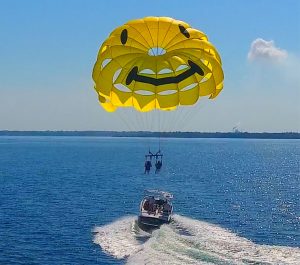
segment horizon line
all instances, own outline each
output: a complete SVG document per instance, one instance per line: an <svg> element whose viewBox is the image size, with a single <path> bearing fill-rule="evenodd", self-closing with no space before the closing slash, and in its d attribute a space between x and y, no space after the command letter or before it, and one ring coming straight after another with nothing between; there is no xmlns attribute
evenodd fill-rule
<svg viewBox="0 0 300 265"><path fill-rule="evenodd" d="M108 133L122 133L120 132L129 133L162 133L160 134L167 133L218 133L239 133L260 134L300 134L300 130L299 132L295 131L283 131L279 132L265 131L260 132L256 131L242 131L238 130L232 131L151 131L137 130L133 131L125 130L65 130L61 129L41 130L12 130L2 129L4 130L0 130L0 133L7 132L13 132L11 133L20 132L64 132L68 133L68 132L72 133L75 132L82 133L91 132L95 133L99 132L104 133L110 132Z"/></svg>

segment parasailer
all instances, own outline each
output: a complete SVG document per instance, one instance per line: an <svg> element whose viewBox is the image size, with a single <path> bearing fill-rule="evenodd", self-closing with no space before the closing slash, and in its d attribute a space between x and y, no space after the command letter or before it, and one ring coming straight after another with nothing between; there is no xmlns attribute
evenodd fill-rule
<svg viewBox="0 0 300 265"><path fill-rule="evenodd" d="M187 23L167 17L146 17L141 19L132 20L114 30L104 42L100 48L93 72L94 87L97 93L101 106L108 112L113 112L120 108L133 108L139 112L148 112L153 110L164 111L174 110L180 106L190 106L196 104L201 97L215 98L222 91L224 78L221 59L216 49L208 40L207 36L202 32L193 28ZM158 173L162 165L162 154L157 154L155 166ZM148 163L146 168L147 156L146 154L145 172L149 173L152 165Z"/></svg>
<svg viewBox="0 0 300 265"><path fill-rule="evenodd" d="M149 149L148 154L145 155L145 174L150 172L152 165L152 159L156 158L155 159L155 173L158 173L160 170L162 166L162 159L163 155L160 150L154 154L153 154Z"/></svg>
<svg viewBox="0 0 300 265"><path fill-rule="evenodd" d="M146 159L145 164L145 170L144 174L147 174L145 173L149 174L152 166L151 160Z"/></svg>
<svg viewBox="0 0 300 265"><path fill-rule="evenodd" d="M158 155L157 153L155 157L156 158L155 167L156 168L155 173L158 173L160 170L162 166L162 159L163 155L161 153L160 155L160 150Z"/></svg>

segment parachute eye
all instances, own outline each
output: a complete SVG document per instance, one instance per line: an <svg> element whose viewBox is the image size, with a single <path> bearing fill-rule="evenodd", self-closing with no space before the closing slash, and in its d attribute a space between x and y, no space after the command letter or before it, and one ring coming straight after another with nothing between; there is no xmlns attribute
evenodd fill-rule
<svg viewBox="0 0 300 265"><path fill-rule="evenodd" d="M187 38L191 37L190 36L189 32L187 30L183 25L179 24L178 27L179 25L179 29L182 34Z"/></svg>
<svg viewBox="0 0 300 265"><path fill-rule="evenodd" d="M120 35L121 41L121 42L123 45L126 44L128 36L128 32L127 29L123 29L122 33L121 31L121 37Z"/></svg>

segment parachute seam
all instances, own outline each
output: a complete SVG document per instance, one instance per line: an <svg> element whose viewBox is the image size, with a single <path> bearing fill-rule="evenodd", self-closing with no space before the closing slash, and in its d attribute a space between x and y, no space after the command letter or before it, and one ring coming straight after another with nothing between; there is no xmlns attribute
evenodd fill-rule
<svg viewBox="0 0 300 265"><path fill-rule="evenodd" d="M150 47L150 49L153 49L154 46L155 44L154 45L154 40L153 40L151 32L146 22L145 24L148 30L152 43L152 45L153 47Z"/></svg>
<svg viewBox="0 0 300 265"><path fill-rule="evenodd" d="M158 44L159 30L160 30L159 27L159 18L157 21L157 43L156 44L157 54L161 55L162 50L161 49L160 53L161 54L158 54Z"/></svg>
<svg viewBox="0 0 300 265"><path fill-rule="evenodd" d="M164 37L161 42L163 44L164 41L172 25L174 24L175 20L173 19L168 28L166 31L166 35L165 33Z"/></svg>
<svg viewBox="0 0 300 265"><path fill-rule="evenodd" d="M175 43L168 47L165 48L168 49L169 49L176 45L181 44L184 42L190 42L192 40L198 40L202 43L209 44L207 45L214 46L208 41L201 40L198 38L191 38L187 39L184 39ZM177 34L174 38L178 36L180 34ZM169 45L171 41L169 41L168 45Z"/></svg>
<svg viewBox="0 0 300 265"><path fill-rule="evenodd" d="M121 58L121 56L119 56L114 58L115 60L116 58L116 63L121 67L123 68L124 67L129 64L127 63L123 66L121 65L119 61ZM130 59L130 63L131 62L136 59L138 58L139 59L143 56L139 56L137 57L133 58L135 59Z"/></svg>
<svg viewBox="0 0 300 265"><path fill-rule="evenodd" d="M132 61L136 61L135 62L139 60L139 58L135 58L131 60L128 63L127 62L123 68L120 64L120 67L122 67L122 70L126 69L126 67L128 64L132 64ZM134 83L133 89L131 93L132 95L131 94L132 100L132 104L130 105L134 106L133 103L133 94L135 90L135 85ZM123 84L124 80L126 80L127 76L126 74L122 80L121 80ZM115 89L114 85L112 83L111 91L114 91ZM120 101L121 101L118 95L116 93L116 95ZM111 95L110 98L111 100ZM123 93L125 93L124 91Z"/></svg>
<svg viewBox="0 0 300 265"><path fill-rule="evenodd" d="M215 54L210 53L204 50L207 48L191 47L186 48L184 49L199 50L206 54L211 56L212 57L217 58L215 59L221 63L220 59L219 61L220 57L219 59L217 51ZM181 50L183 48L178 48L174 49L171 51L169 52L171 53L175 51ZM175 44L170 47L175 47L173 46L178 45L178 43ZM211 50L213 50L212 48Z"/></svg>
<svg viewBox="0 0 300 265"><path fill-rule="evenodd" d="M166 59L167 62L173 71L173 72L175 76L175 71L173 67L171 62L169 61L174 57L168 57L170 58ZM179 83L176 84L178 97L178 102L175 110L179 111L178 110L179 104ZM174 124L173 120L171 123L172 124ZM172 116L176 117L175 115ZM170 127L169 125L168 127Z"/></svg>
<svg viewBox="0 0 300 265"><path fill-rule="evenodd" d="M148 42L140 32L132 26L128 24L124 24L127 25L131 28L135 30L141 37L143 40L144 38L144 40L148 45ZM149 46L145 48L147 48L148 49L152 47ZM139 42L139 43L145 47L144 45Z"/></svg>
<svg viewBox="0 0 300 265"><path fill-rule="evenodd" d="M125 44L123 44L125 45L121 44L117 44L113 45L106 45L109 47L124 47L122 48L131 47L129 48L133 47ZM138 40L131 38L127 38L130 40L132 41L130 42L135 41L142 46L147 50L148 48L141 43L137 41ZM134 47L134 48L139 50L143 52L144 53L146 52L140 48L136 47Z"/></svg>
<svg viewBox="0 0 300 265"><path fill-rule="evenodd" d="M166 51L169 47L167 46L178 36L182 34L180 31L175 35L175 36L166 43L165 47ZM182 41L178 42L179 43Z"/></svg>

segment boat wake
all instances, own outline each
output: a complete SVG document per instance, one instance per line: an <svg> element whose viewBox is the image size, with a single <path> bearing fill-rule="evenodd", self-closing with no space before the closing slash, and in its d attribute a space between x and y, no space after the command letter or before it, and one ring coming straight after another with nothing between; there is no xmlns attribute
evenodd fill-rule
<svg viewBox="0 0 300 265"><path fill-rule="evenodd" d="M126 264L214 264L259 264L263 265L272 264L299 264L300 256L300 248L285 247L279 246L258 245L225 229L209 223L192 219L178 215L174 215L171 224L162 226L150 234L142 230L138 227L136 217L132 216L125 217L107 225L94 228L94 243L100 245L103 251L112 256L118 259L125 259Z"/></svg>

